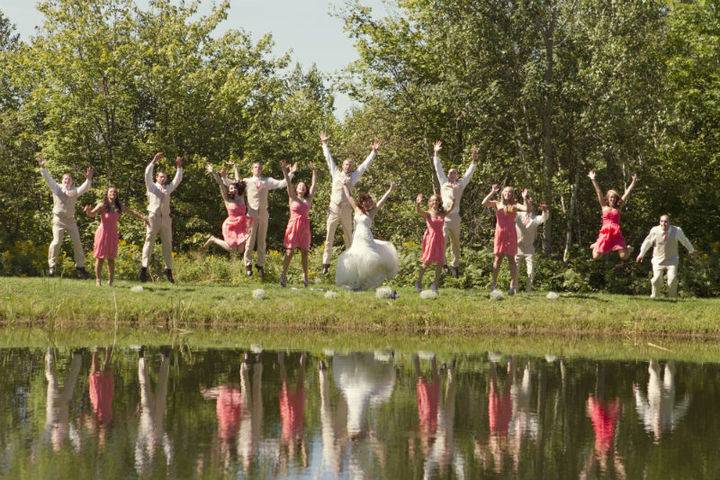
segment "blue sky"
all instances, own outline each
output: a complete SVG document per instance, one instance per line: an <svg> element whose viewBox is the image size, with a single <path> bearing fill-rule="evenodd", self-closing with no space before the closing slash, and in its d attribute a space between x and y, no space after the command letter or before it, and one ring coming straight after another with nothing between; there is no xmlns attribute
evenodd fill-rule
<svg viewBox="0 0 720 480"><path fill-rule="evenodd" d="M221 25L220 30L239 27L249 32L256 38L265 33L271 33L275 40L275 53L282 53L292 49L292 58L306 67L315 62L323 72L332 73L343 67L357 57L351 41L344 34L341 21L330 13L344 4L344 0L232 0L228 19ZM0 9L8 16L24 39L30 39L36 26L42 23L42 17L36 9L34 0L0 0ZM361 0L362 4L372 7L374 15L384 16L388 10L382 0ZM350 99L339 94L336 98L336 113L341 117L351 104ZM203 11L208 11L211 5L211 1L203 0ZM138 5L147 5L147 0L135 0Z"/></svg>

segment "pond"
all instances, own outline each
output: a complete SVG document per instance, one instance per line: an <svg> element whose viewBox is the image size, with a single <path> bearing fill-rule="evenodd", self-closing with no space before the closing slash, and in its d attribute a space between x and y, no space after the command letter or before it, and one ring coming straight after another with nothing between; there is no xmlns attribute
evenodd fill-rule
<svg viewBox="0 0 720 480"><path fill-rule="evenodd" d="M720 478L720 419L715 414L720 403L720 369L718 365L657 361L601 361L573 358L512 356L497 352L435 356L432 352L398 353L388 350L369 352L326 351L314 354L295 351L263 351L257 346L248 350L139 347L110 349L102 346L90 349L0 349L0 478L391 478L549 478L558 479L613 478Z"/></svg>

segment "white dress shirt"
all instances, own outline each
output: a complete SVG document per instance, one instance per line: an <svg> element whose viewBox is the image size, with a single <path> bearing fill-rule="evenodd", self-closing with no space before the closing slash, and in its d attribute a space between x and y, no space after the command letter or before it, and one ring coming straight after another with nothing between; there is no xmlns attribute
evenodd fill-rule
<svg viewBox="0 0 720 480"><path fill-rule="evenodd" d="M540 217L533 213L523 212L517 212L516 219L516 228L518 243L518 255L533 255L535 252L535 243L538 227L547 221L549 215L549 211L543 211Z"/></svg>
<svg viewBox="0 0 720 480"><path fill-rule="evenodd" d="M440 193L444 209L448 210L448 215L459 215L461 197L464 190L469 183L472 176L477 166L475 162L472 162L463 176L456 183L451 183L444 172L439 156L435 155L433 159L433 163L440 186ZM457 194L457 202L454 201Z"/></svg>
<svg viewBox="0 0 720 480"><path fill-rule="evenodd" d="M670 224L666 235L661 226L658 225L652 228L642 244L639 256L642 257L646 254L650 247L654 245L652 263L655 265L667 266L679 264L679 257L678 242L680 242L685 246L689 253L693 253L695 249L685 235L681 228Z"/></svg>
<svg viewBox="0 0 720 480"><path fill-rule="evenodd" d="M83 195L91 187L91 178L87 178L79 187L75 188L67 189L63 186L59 185L52 177L46 168L42 167L40 170L42 176L52 192L53 196L53 214L64 217L74 217L76 202L79 196Z"/></svg>
<svg viewBox="0 0 720 480"><path fill-rule="evenodd" d="M153 181L154 167L154 163L152 162L146 167L145 174L145 181L148 199L148 206L147 210L151 215L159 213L164 216L170 216L170 195L178 186L182 180L183 174L183 167L178 167L174 178L171 183L163 186Z"/></svg>
<svg viewBox="0 0 720 480"><path fill-rule="evenodd" d="M348 175L336 166L327 144L323 144L322 148L328 167L332 179L331 184L330 208L336 210L344 204L349 203L343 190L343 186L349 178L349 191L358 182L371 163L377 155L376 151L372 150L365 160L353 172Z"/></svg>

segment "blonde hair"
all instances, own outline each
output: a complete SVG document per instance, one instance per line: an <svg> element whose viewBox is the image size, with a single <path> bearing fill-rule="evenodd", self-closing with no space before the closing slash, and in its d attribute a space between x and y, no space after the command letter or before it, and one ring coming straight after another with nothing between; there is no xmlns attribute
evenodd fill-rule
<svg viewBox="0 0 720 480"><path fill-rule="evenodd" d="M428 208L430 208L430 203L434 197L437 201L438 206L436 210L437 214L442 215L444 215L446 212L442 202L442 199L440 195L436 193L435 193L428 198Z"/></svg>

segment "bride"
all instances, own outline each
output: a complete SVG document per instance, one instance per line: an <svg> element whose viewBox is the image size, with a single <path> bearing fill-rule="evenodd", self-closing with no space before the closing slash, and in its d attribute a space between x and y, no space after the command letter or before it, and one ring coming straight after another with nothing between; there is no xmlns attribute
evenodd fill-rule
<svg viewBox="0 0 720 480"><path fill-rule="evenodd" d="M386 280L393 278L399 272L399 261L397 252L394 246L389 242L374 239L371 227L376 213L384 204L395 188L395 184L391 183L389 189L376 204L368 193L360 195L356 203L346 184L343 188L345 195L354 211L354 229L351 247L341 254L338 260L336 271L336 285L348 287L353 290L364 290L377 288Z"/></svg>

